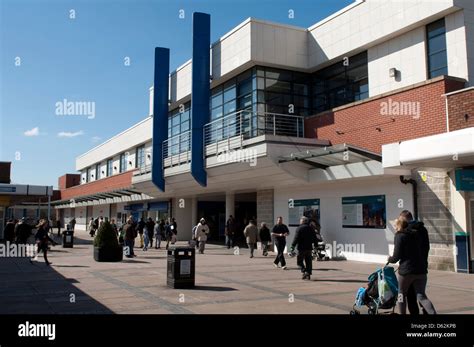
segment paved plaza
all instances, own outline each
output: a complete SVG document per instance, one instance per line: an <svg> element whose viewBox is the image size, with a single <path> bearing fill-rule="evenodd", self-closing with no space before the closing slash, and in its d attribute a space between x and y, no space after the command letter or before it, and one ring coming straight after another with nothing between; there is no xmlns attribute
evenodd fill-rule
<svg viewBox="0 0 474 347"><path fill-rule="evenodd" d="M151 249L146 252L136 248L137 257L117 263L99 263L94 261L92 254L92 239L83 232L79 232L73 250L59 246L53 247L48 259L54 263L50 268L46 266L42 257L32 264L25 258L0 258L0 314L73 314L77 313L98 314L110 313L129 314L229 314L295 313L304 314L348 314L351 309L357 289L365 283L368 275L381 265L349 261L336 261L314 262L315 269L311 281L302 281L294 258L288 260L289 269L285 271L272 266L273 254L264 258L260 252L251 260L247 249L241 249L240 255L234 255L232 251L220 245L208 245L204 255L196 254L196 288L191 290L170 289L166 285L166 251ZM472 275L460 274L430 270L427 292L439 313L474 314L474 283Z"/></svg>

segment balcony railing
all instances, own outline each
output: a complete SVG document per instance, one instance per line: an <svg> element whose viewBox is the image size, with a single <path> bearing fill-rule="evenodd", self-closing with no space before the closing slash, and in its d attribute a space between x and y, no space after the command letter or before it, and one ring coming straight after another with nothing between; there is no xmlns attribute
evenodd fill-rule
<svg viewBox="0 0 474 347"><path fill-rule="evenodd" d="M164 168L171 167L191 162L191 133L192 132L188 131L169 138L163 142L163 164Z"/></svg>
<svg viewBox="0 0 474 347"><path fill-rule="evenodd" d="M212 144L216 146L215 151L219 154L219 146L222 150L222 145L228 149L242 146L242 141L251 138L262 135L276 135L298 137L304 137L304 117L292 115L272 113L259 113L248 110L242 110L206 124L203 128L205 148Z"/></svg>

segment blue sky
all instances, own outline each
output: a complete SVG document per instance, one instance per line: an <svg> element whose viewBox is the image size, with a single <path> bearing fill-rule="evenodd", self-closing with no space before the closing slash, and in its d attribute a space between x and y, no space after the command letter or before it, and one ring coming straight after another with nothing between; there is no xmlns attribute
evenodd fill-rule
<svg viewBox="0 0 474 347"><path fill-rule="evenodd" d="M12 182L57 186L57 178L65 173L75 173L75 157L146 117L148 112L148 91L153 79L153 55L155 46L169 47L171 51L171 71L191 58L191 45L192 11L211 13L211 40L214 41L247 18L252 17L304 27L308 27L349 4L352 0L209 0L196 1L140 0L53 1L43 0L0 0L0 161L12 161ZM87 101L95 103L95 117L56 115L56 103L65 99L72 101ZM130 66L124 65L125 57L130 57ZM289 9L294 10L294 18L288 17ZM180 18L180 10L184 10L184 19Z"/></svg>

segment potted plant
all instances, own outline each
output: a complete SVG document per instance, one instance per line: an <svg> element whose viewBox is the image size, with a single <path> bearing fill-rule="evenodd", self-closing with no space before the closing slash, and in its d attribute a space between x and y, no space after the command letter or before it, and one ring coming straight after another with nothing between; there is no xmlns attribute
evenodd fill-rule
<svg viewBox="0 0 474 347"><path fill-rule="evenodd" d="M123 248L119 245L116 233L109 221L106 221L102 223L94 240L94 259L99 262L117 262L122 261L123 257Z"/></svg>

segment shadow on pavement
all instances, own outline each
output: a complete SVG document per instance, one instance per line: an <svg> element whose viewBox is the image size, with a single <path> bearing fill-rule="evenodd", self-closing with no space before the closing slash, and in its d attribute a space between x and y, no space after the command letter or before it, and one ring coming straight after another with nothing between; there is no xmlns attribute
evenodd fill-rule
<svg viewBox="0 0 474 347"><path fill-rule="evenodd" d="M75 286L73 283L79 283L75 280L70 278L66 278L55 270L55 265L48 266L42 261L30 263L29 258L0 258L0 272L1 276L0 285L0 314L72 314L76 313L99 314L111 314L115 313L91 297L86 293ZM75 297L75 302L72 302L71 297Z"/></svg>

